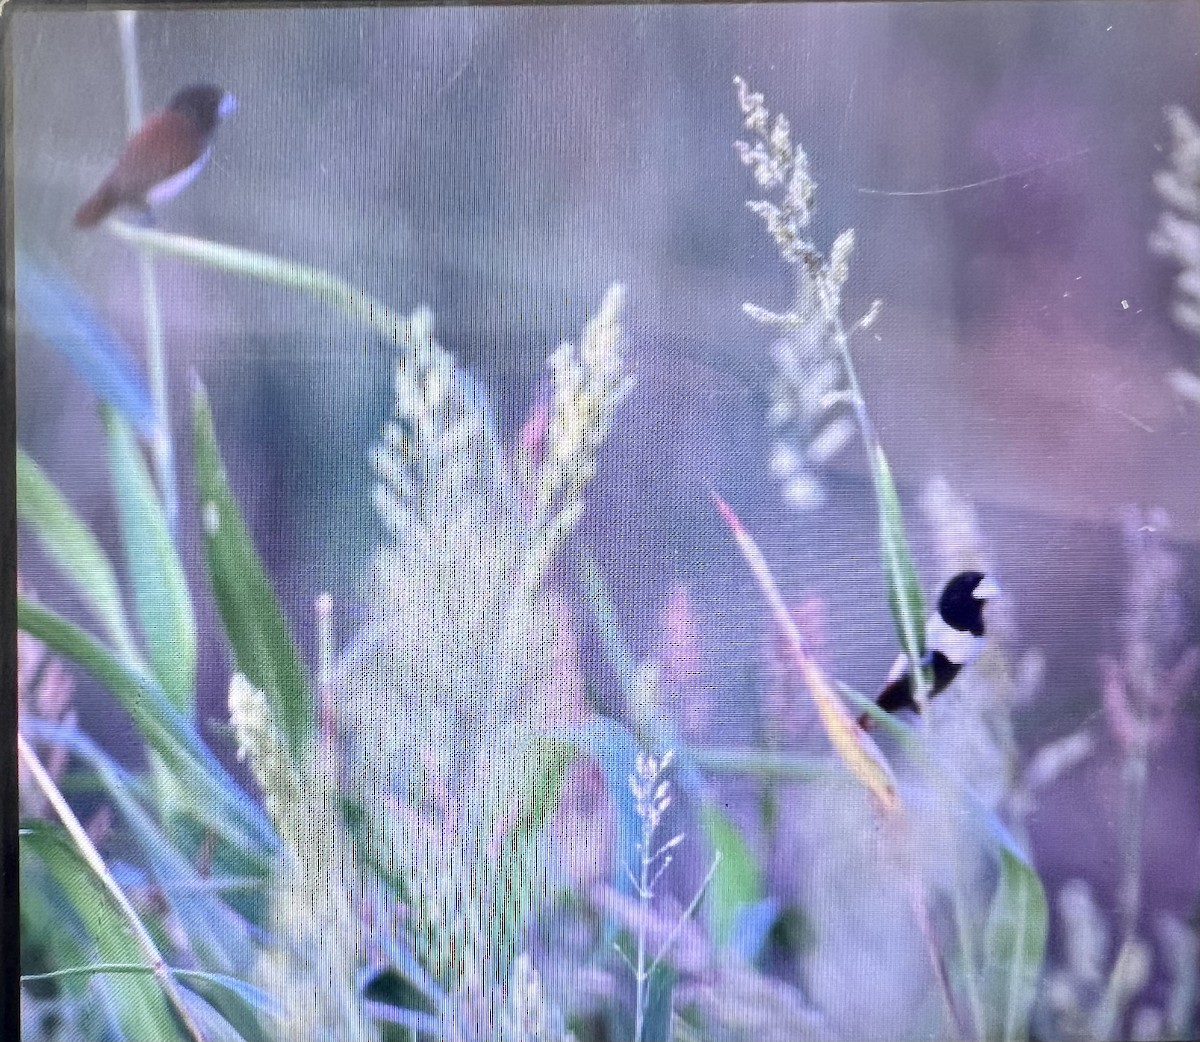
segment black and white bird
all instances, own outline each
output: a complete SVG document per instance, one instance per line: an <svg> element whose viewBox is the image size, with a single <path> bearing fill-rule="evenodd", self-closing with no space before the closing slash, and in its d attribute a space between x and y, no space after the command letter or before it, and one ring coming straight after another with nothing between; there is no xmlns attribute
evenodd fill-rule
<svg viewBox="0 0 1200 1042"><path fill-rule="evenodd" d="M926 623L926 664L932 675L928 697L939 694L953 681L963 667L974 661L982 651L985 644L984 609L988 601L1000 596L1000 587L993 578L979 571L963 571L949 580L940 595L936 609ZM891 714L906 709L916 711L912 672L907 667L907 657L902 654L898 657L875 704ZM871 718L864 714L858 722L865 730L871 726Z"/></svg>

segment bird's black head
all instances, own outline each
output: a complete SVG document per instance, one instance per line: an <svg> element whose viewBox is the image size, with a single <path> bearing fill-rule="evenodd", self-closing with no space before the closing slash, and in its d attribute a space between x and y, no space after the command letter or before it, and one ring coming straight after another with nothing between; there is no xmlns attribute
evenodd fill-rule
<svg viewBox="0 0 1200 1042"><path fill-rule="evenodd" d="M168 108L186 115L194 124L199 132L207 135L213 131L222 118L232 113L237 103L233 95L216 86L209 84L198 84L186 87L177 92L170 100Z"/></svg>
<svg viewBox="0 0 1200 1042"><path fill-rule="evenodd" d="M968 632L980 638L984 635L983 608L988 600L998 595L999 589L994 580L980 571L965 571L953 577L944 588L938 602L938 612L946 623L956 630Z"/></svg>

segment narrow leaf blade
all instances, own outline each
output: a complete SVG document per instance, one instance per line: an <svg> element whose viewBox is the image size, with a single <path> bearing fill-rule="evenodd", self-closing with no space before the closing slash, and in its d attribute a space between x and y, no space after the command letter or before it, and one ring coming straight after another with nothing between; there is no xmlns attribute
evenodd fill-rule
<svg viewBox="0 0 1200 1042"><path fill-rule="evenodd" d="M880 520L880 539L887 583L888 597L900 645L914 667L923 662L925 653L925 626L926 610L921 587L916 575L906 534L901 506L886 456L881 446L877 443L870 448L871 468Z"/></svg>
<svg viewBox="0 0 1200 1042"><path fill-rule="evenodd" d="M193 708L197 645L191 599L183 568L170 534L164 509L143 455L129 427L107 407L101 413L108 438L110 475L117 504L128 575L132 586L137 613L153 671L175 707L188 712Z"/></svg>
<svg viewBox="0 0 1200 1042"><path fill-rule="evenodd" d="M652 970L647 981L647 990L645 1014L642 1037L645 1042L671 1042L672 1036L673 993L676 975L674 968L662 962Z"/></svg>
<svg viewBox="0 0 1200 1042"><path fill-rule="evenodd" d="M272 1042L277 1036L273 1029L280 1014L279 1006L275 999L261 989L237 978L228 975L194 971L177 971L175 975L186 988L202 998L247 1042Z"/></svg>
<svg viewBox="0 0 1200 1042"><path fill-rule="evenodd" d="M888 816L895 816L901 808L895 780L890 768L873 741L855 722L828 680L808 653L796 624L787 608L764 556L749 532L729 506L714 493L714 501L734 536L788 644L836 753L854 776L869 792L882 812Z"/></svg>
<svg viewBox="0 0 1200 1042"><path fill-rule="evenodd" d="M296 762L303 760L315 732L316 710L303 665L263 566L229 486L216 439L211 411L204 390L198 387L193 401L195 458L205 536L205 549L210 581L227 636L233 648L238 670L268 697Z"/></svg>
<svg viewBox="0 0 1200 1042"><path fill-rule="evenodd" d="M151 873L186 940L189 951L206 968L228 973L247 969L253 955L249 924L214 893L203 888L204 881L195 866L167 837L135 797L127 773L85 736L80 733L68 744L72 751L87 762L135 836Z"/></svg>
<svg viewBox="0 0 1200 1042"><path fill-rule="evenodd" d="M30 821L23 824L20 836L22 851L28 851L44 862L70 902L72 910L84 925L101 961L124 964L145 962L145 957L127 921L109 893L60 828L41 821ZM156 1039L166 1042L187 1037L163 993L161 986L152 976L128 975L105 983L117 1011L117 1019L125 1038L132 1040Z"/></svg>
<svg viewBox="0 0 1200 1042"><path fill-rule="evenodd" d="M704 912L712 939L721 948L728 948L735 939L740 919L763 898L762 875L756 859L733 822L716 804L709 800L700 807L701 822L710 846L719 858L704 898Z"/></svg>
<svg viewBox="0 0 1200 1042"><path fill-rule="evenodd" d="M635 800L630 789L629 780L635 769L638 747L634 735L628 728L611 718L600 717L563 732L561 736L593 759L600 769L613 810L616 828L616 840L613 853L612 882L615 889L624 894L631 893L632 886L626 870L636 862L640 823Z"/></svg>
<svg viewBox="0 0 1200 1042"><path fill-rule="evenodd" d="M175 709L152 678L140 674L116 658L81 629L47 609L22 597L18 601L18 626L61 655L73 661L99 680L128 712L142 737L194 796L191 806L202 822L260 865L265 865L276 842L268 823L200 740L191 724Z"/></svg>
<svg viewBox="0 0 1200 1042"><path fill-rule="evenodd" d="M90 531L47 475L24 451L17 448L17 505L19 518L30 526L51 559L69 580L100 623L106 636L124 656L134 655L134 648L116 578L112 564Z"/></svg>
<svg viewBox="0 0 1200 1042"><path fill-rule="evenodd" d="M1010 1042L1027 1038L1029 1015L1036 993L1045 952L1048 928L1048 911L1044 890L1037 873L1012 842L1001 838L997 845L1000 874L997 889L990 908L984 938L984 955L985 1009L987 1013L987 1037Z"/></svg>

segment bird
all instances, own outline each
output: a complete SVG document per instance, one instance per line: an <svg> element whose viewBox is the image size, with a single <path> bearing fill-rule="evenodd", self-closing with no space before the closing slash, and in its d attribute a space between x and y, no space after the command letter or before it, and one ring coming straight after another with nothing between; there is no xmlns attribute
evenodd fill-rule
<svg viewBox="0 0 1200 1042"><path fill-rule="evenodd" d="M928 696L933 697L945 689L955 678L963 667L974 661L982 651L985 643L984 609L987 603L1001 594L1000 587L994 578L980 571L968 570L959 573L948 581L941 592L936 609L926 623L926 655L923 663L932 673ZM900 655L875 703L888 713L916 709L912 672L906 666L906 656ZM859 718L859 725L865 730L871 727L871 717L865 714Z"/></svg>
<svg viewBox="0 0 1200 1042"><path fill-rule="evenodd" d="M74 216L74 226L82 229L94 227L120 206L136 208L148 215L151 208L166 202L190 184L206 163L217 126L237 109L237 100L233 94L211 84L197 84L181 88L170 100L164 109L150 116L124 146L113 167L98 189L80 207Z"/></svg>

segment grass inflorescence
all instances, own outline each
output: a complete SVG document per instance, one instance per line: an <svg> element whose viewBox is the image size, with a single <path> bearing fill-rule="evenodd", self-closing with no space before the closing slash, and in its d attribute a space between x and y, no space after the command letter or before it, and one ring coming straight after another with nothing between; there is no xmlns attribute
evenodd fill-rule
<svg viewBox="0 0 1200 1042"><path fill-rule="evenodd" d="M547 392L518 431L505 430L493 395L439 336L431 309L395 310L329 273L240 247L111 222L144 272L152 381L92 364L126 566L121 571L48 473L22 453L18 471L20 517L85 610L78 620L20 590L23 1036L28 1039L306 1039L543 1042L879 1038L1025 1039L1032 1019L1043 1039L1114 1038L1131 1017L1144 1038L1187 1032L1195 1025L1197 932L1175 917L1156 924L1172 986L1164 1008L1139 1001L1152 955L1138 929L1147 766L1196 678L1197 657L1177 633L1176 558L1132 520L1128 532L1134 574L1120 655L1104 661L1106 723L1124 752L1122 888L1114 934L1082 882L1056 896L1067 938L1064 960L1045 970L1049 907L1023 825L1042 788L1092 754L1096 740L1084 731L1045 745L1022 769L1008 712L1037 685L1037 658L1010 659L1001 640L964 684L964 707L949 728L926 699L925 596L888 456L859 381L852 342L880 311L842 320L856 235L845 230L823 251L812 236L818 184L788 119L736 80L745 139L736 150L763 196L748 204L792 277L792 297L779 311L747 303L743 313L776 334L767 448L788 501L813 509L824 497L819 467L859 438L873 489L881 567L878 597L916 679L917 722L897 721L836 677L733 499L711 489L708 501L756 584L763 618L779 635L776 680L794 685L814 732L767 748L718 742L698 723L685 738L662 693L715 698L700 676L708 631L682 589L667 599L661 642L646 655L621 628L613 588L579 537L591 490L635 388L622 285L603 292L577 338L549 354ZM192 392L191 492L176 487L177 429L168 414L152 256L167 256L311 297L357 320L392 358L391 412L371 453L380 538L362 590L369 611L344 642L335 598L318 598L316 647L300 642L244 520L203 385ZM253 782L249 795L210 750L196 718L198 606L211 597L228 655L228 727ZM56 346L104 359L115 341L71 288L37 272L21 300ZM72 676L94 676L127 712L150 755L145 771L126 770L77 726ZM943 481L924 496L944 575L991 560L978 517ZM205 587L188 581L176 521L190 511L202 534ZM591 696L601 668L615 676L627 706L602 713ZM104 810L82 823L67 794L76 779L99 791ZM603 666L580 651L584 612L608 656ZM54 339L56 307L71 316L70 334ZM786 713L793 705L763 689L754 696ZM570 564L585 577L577 599Z"/></svg>

